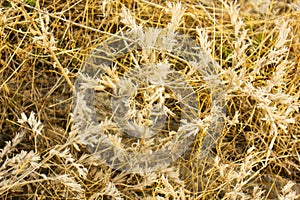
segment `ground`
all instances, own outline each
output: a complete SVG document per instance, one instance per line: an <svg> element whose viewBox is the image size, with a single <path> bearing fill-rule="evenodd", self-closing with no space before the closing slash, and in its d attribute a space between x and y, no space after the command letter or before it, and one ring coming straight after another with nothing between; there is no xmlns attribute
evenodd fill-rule
<svg viewBox="0 0 300 200"><path fill-rule="evenodd" d="M300 2L295 0L278 1L274 0L256 1L249 0L233 1L184 0L180 2L168 2L161 0L120 0L84 1L13 0L1 2L0 11L0 198L5 199L287 199L300 199L300 116L299 112L300 82ZM76 125L79 114L74 111L78 97L75 93L79 90L76 84L89 56L94 49L122 32L144 30L141 34L145 34L150 28L163 29L187 35L197 43L201 50L214 64L215 74L223 90L225 112L222 130L213 141L205 142L204 138L210 133L205 124L210 122L214 95L212 88L205 74L193 73L187 81L196 91L196 100L200 111L196 118L198 128L193 142L185 154L167 166L143 173L115 169L88 149L80 130ZM177 56L170 51L168 57L169 63L160 58L161 66L168 64L178 71L184 70L189 57ZM119 71L112 72L111 76L133 67L135 61L125 56L116 61ZM130 140L112 129L106 134L117 141L120 136L124 145L140 143L136 140ZM97 90L110 92L115 86L99 78ZM136 50L135 55L140 58L139 62L150 62L146 52ZM172 111L182 119L181 106L177 111L172 103L167 108ZM180 129L170 127L162 138L171 135ZM156 52L154 58L159 59L164 53ZM207 67L209 62L197 63ZM155 92L149 90L147 94L152 96ZM199 89L202 83L207 90ZM142 96L135 100L141 103ZM107 123L104 118L98 120ZM189 128L191 124L186 124L185 128Z"/></svg>

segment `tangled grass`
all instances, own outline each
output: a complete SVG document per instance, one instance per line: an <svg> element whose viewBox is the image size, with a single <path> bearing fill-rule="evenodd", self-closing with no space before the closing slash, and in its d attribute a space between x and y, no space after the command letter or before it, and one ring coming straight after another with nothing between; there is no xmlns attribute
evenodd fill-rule
<svg viewBox="0 0 300 200"><path fill-rule="evenodd" d="M300 1L257 1L245 0L234 3L223 1L181 1L181 3L168 3L160 0L112 1L55 1L13 0L1 2L0 13L0 129L0 195L2 199L286 199L300 199L300 116L299 112L300 82L299 63L300 45ZM200 157L202 135L206 133L204 129L199 130L190 151L170 166L145 173L131 173L110 168L103 160L99 159L82 144L77 130L73 127L72 102L74 98L74 83L90 52L109 37L116 35L119 31L137 28L139 26L157 28L172 28L197 40L203 50L221 66L219 75L226 92L226 113L225 126L212 151L213 156ZM198 92L199 107L203 106L203 114L210 111L207 95L203 92Z"/></svg>

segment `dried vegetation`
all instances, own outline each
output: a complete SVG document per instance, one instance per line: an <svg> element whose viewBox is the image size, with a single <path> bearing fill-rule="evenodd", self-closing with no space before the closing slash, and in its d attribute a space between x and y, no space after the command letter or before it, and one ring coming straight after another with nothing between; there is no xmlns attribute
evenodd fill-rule
<svg viewBox="0 0 300 200"><path fill-rule="evenodd" d="M1 1L0 12L0 198L6 199L176 199L300 199L300 116L299 112L300 84L300 2L291 0L279 1L274 0L260 1L244 0L233 3L222 1L200 1L194 0L171 4L161 0L145 1L147 0L59 1L12 0ZM165 28L173 26L177 31L195 38L208 55L220 65L219 75L226 92L226 113L225 126L213 149L214 156L199 157L197 153L201 150L201 142L195 142L189 153L170 166L146 173L130 173L113 169L89 152L81 142L76 129L72 128L72 106L74 87L76 78L90 52L107 38L121 30L139 28L134 26ZM206 134L204 130L197 134Z"/></svg>

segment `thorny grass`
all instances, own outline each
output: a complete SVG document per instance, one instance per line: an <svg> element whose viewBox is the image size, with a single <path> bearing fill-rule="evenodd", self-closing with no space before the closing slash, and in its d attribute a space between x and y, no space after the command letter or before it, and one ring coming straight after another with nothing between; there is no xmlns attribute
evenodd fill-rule
<svg viewBox="0 0 300 200"><path fill-rule="evenodd" d="M300 29L299 25L300 7L299 1L239 1L239 5L218 1L182 1L182 6L186 8L179 30L198 39L201 44L222 67L222 80L226 88L227 119L222 135L217 142L215 158L199 159L196 154L200 147L195 144L188 159L180 160L172 166L146 175L124 173L111 169L88 152L77 140L77 133L71 129L72 90L77 74L89 53L109 36L126 27L121 21L122 7L128 8L138 23L148 27L166 28L170 21L171 15L165 2L158 0L149 2L144 0L130 1L15 1L2 1L0 11L0 129L0 195L2 199L170 199L299 199L300 189L300 136L299 93Z"/></svg>

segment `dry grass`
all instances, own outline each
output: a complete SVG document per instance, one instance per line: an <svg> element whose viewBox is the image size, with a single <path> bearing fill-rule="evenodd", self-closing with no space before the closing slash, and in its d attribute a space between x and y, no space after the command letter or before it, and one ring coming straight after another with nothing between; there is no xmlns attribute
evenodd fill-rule
<svg viewBox="0 0 300 200"><path fill-rule="evenodd" d="M180 32L196 38L208 55L220 64L220 76L226 92L226 115L225 126L214 150L214 156L199 157L198 153L201 149L201 142L195 141L189 154L178 160L171 166L144 174L124 172L112 169L88 152L84 145L78 139L78 133L72 126L72 104L75 79L89 53L102 42L122 29L126 30L130 28L130 21L126 21L123 8L127 8L136 24L148 27L167 28L172 19L172 12L168 11L168 4L161 0L154 0L150 2L144 0L58 1L13 0L1 2L0 11L0 182L0 198L5 199L286 199L300 199L300 116L299 112L300 84L300 16L300 2L290 0L280 1L273 0L261 1L243 0L236 4L220 1L182 1L183 14L182 23L170 23ZM205 131L199 131L196 140L200 140ZM199 98L206 95L198 92Z"/></svg>

